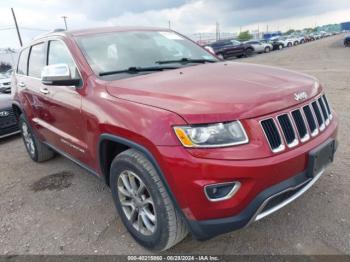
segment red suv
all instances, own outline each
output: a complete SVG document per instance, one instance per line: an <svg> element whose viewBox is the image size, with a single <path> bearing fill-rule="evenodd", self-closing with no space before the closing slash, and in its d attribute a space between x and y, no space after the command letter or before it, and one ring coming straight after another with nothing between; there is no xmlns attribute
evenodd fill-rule
<svg viewBox="0 0 350 262"><path fill-rule="evenodd" d="M152 28L115 28L109 28L51 33L35 40L21 51L16 72L12 81L13 109L18 119L26 149L33 160L39 162L51 159L57 153L62 154L104 181L110 186L115 204L125 226L138 243L149 249L164 250L179 242L190 232L195 239L204 240L248 225L274 212L297 198L314 184L332 160L336 149L337 117L330 107L323 88L315 78L283 69L249 64L220 61L210 53L182 35L169 30Z"/></svg>

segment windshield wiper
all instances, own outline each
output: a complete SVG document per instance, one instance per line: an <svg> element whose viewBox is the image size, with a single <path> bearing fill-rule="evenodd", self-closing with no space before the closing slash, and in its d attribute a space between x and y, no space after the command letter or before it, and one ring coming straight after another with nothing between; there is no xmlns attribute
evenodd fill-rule
<svg viewBox="0 0 350 262"><path fill-rule="evenodd" d="M182 58L183 59L175 60L171 60L157 61L154 63L158 64L162 64L179 63L183 64L194 63L213 63L217 62L217 60L207 59L198 59Z"/></svg>
<svg viewBox="0 0 350 262"><path fill-rule="evenodd" d="M165 70L176 69L180 67L175 67L165 66L167 67L161 66L163 67L157 66L153 66L155 67L130 67L126 69L122 70L120 70L101 72L100 71L99 76L104 76L116 74L126 73L131 74L135 74L140 72L144 72L161 71Z"/></svg>

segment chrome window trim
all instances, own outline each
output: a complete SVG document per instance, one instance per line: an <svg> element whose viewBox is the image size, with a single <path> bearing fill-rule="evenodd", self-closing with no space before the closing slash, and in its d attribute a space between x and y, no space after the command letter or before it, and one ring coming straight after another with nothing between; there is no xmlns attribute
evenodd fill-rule
<svg viewBox="0 0 350 262"><path fill-rule="evenodd" d="M84 86L84 80L83 80L81 72L76 62L74 57L68 48L68 47L64 41L58 36L52 36L45 38L41 38L42 41L32 43L28 46L23 48L23 50L26 48L30 48L27 60L27 75L19 74L15 71L15 76L21 76L26 77L37 80L41 81L41 78L40 78L29 76L29 62L31 50L31 47L35 45L40 44L42 43L47 44L46 55L46 64L48 64L49 44L50 41L58 41L62 42L70 56L77 70L80 77L81 83L82 83L81 86ZM79 87L75 87L76 89L81 88ZM17 67L18 65L18 60L17 62Z"/></svg>

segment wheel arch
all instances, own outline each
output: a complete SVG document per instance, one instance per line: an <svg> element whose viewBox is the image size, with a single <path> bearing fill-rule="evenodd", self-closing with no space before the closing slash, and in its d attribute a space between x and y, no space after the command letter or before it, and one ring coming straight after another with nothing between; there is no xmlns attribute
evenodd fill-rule
<svg viewBox="0 0 350 262"><path fill-rule="evenodd" d="M151 152L146 148L142 145L135 142L122 137L110 134L104 133L100 135L98 147L98 152L100 169L108 186L109 184L109 178L110 164L107 166L109 162L111 163L116 155L108 156L108 146L112 143L119 148L118 154L124 151L124 150L133 149L137 150L145 155L145 156L151 163L154 167L158 173L161 180L167 192L175 207L179 212L186 222L191 232L192 231L187 218L183 212L174 195L158 162Z"/></svg>

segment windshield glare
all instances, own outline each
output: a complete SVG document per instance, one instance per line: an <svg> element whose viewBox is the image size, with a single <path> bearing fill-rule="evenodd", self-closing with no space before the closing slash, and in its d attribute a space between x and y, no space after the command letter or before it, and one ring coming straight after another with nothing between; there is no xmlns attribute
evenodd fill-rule
<svg viewBox="0 0 350 262"><path fill-rule="evenodd" d="M97 75L104 72L123 70L133 67L146 67L159 66L157 61L180 60L183 58L194 59L217 60L216 58L192 42L173 32L163 31L129 31L127 32L117 32L105 34L99 34L88 36L78 37L77 41L93 71ZM180 64L176 66L182 66Z"/></svg>

